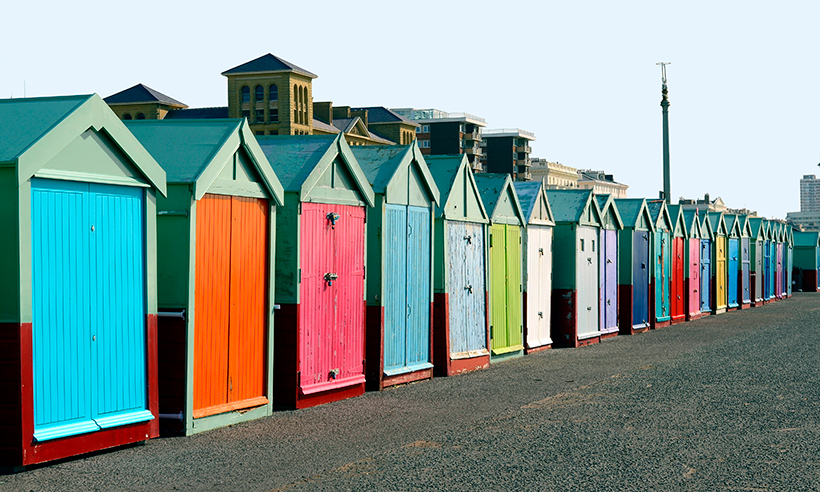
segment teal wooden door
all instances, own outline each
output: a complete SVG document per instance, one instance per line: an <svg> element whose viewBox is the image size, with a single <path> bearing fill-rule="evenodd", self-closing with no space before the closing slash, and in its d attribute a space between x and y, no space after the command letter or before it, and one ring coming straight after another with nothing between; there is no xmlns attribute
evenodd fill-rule
<svg viewBox="0 0 820 492"><path fill-rule="evenodd" d="M145 249L143 189L35 179L32 183L32 341L34 438L43 441L151 419L152 415L147 408L144 262Z"/></svg>

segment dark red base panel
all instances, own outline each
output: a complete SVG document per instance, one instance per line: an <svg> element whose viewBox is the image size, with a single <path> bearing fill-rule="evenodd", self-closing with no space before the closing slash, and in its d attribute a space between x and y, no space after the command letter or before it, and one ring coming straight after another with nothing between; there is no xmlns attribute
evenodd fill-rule
<svg viewBox="0 0 820 492"><path fill-rule="evenodd" d="M433 305L433 359L435 376L451 376L467 372L489 368L490 355L461 359L450 359L449 306L449 295L445 293L435 293Z"/></svg>

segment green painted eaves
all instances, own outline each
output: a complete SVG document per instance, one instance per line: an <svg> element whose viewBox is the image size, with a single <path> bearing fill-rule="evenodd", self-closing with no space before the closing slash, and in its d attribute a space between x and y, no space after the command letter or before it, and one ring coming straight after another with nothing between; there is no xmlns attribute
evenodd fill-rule
<svg viewBox="0 0 820 492"><path fill-rule="evenodd" d="M622 220L624 227L636 228L640 226L642 215L646 224L649 224L650 231L654 231L654 225L650 214L647 207L647 203L645 198L620 198L614 200L618 208L619 214Z"/></svg>
<svg viewBox="0 0 820 492"><path fill-rule="evenodd" d="M554 225L554 219L550 204L542 181L531 181L527 182L515 182L514 186L525 217L528 223L532 222L536 213L539 209L539 200L543 200L546 207L548 217L545 222L549 225Z"/></svg>
<svg viewBox="0 0 820 492"><path fill-rule="evenodd" d="M436 217L441 217L448 206L456 186L460 186L465 179L470 192L474 193L480 216L475 218L482 222L489 221L489 217L482 201L467 157L463 155L433 155L425 157L430 173L435 182L440 193L440 202L436 209Z"/></svg>
<svg viewBox="0 0 820 492"><path fill-rule="evenodd" d="M166 190L166 173L162 168L97 94L90 95L2 100L0 104L0 162L16 163L18 184L26 181L80 135L89 130L104 134L110 139L152 186L165 196Z"/></svg>
<svg viewBox="0 0 820 492"><path fill-rule="evenodd" d="M546 191L552 210L554 219L556 223L577 223L581 220L582 216L588 207L592 207L597 214L597 208L592 205L592 190L548 190Z"/></svg>
<svg viewBox="0 0 820 492"><path fill-rule="evenodd" d="M793 231L793 242L794 246L799 247L804 247L815 248L820 246L820 232L808 231L809 232Z"/></svg>
<svg viewBox="0 0 820 492"><path fill-rule="evenodd" d="M615 225L617 230L623 229L624 224L618 208L611 194L594 195L595 204L598 208L599 213L603 223L604 218L608 215L612 217L612 221Z"/></svg>
<svg viewBox="0 0 820 492"><path fill-rule="evenodd" d="M667 207L665 201L658 200L647 201L647 207L654 224L656 228L660 226L661 223L665 224L669 231L674 231L674 226Z"/></svg>

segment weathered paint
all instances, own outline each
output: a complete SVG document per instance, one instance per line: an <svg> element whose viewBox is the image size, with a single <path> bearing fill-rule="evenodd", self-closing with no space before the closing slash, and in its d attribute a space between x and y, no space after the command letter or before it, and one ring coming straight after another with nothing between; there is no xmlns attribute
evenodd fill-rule
<svg viewBox="0 0 820 492"><path fill-rule="evenodd" d="M774 282L772 264L773 263L772 258L777 256L772 254L772 242L767 239L764 243L764 290L763 288L764 296L764 300L768 301L773 297L772 293L774 289Z"/></svg>
<svg viewBox="0 0 820 492"><path fill-rule="evenodd" d="M635 334L649 329L649 267L650 234L654 227L651 215L646 207L646 199L614 199L623 222L623 229L617 231L618 241L618 317L620 334Z"/></svg>
<svg viewBox="0 0 820 492"><path fill-rule="evenodd" d="M578 281L577 306L578 326L578 338L582 339L600 335L599 314L599 295L598 288L599 260L597 248L599 247L599 236L596 228L581 225L578 229L578 243L577 248L578 260L576 264L576 277Z"/></svg>
<svg viewBox="0 0 820 492"><path fill-rule="evenodd" d="M670 247L670 237L667 231L659 230L654 237L653 255L654 269L653 281L654 287L654 303L655 311L654 322L659 323L671 320L670 305L670 272L671 268Z"/></svg>
<svg viewBox="0 0 820 492"><path fill-rule="evenodd" d="M364 208L356 206L315 203L302 203L301 227L302 261L300 323L304 328L299 335L299 391L305 395L364 383L363 360L364 314L362 300L364 296ZM328 214L338 214L339 218L333 225L328 218ZM326 280L326 274L336 275L336 279Z"/></svg>
<svg viewBox="0 0 820 492"><path fill-rule="evenodd" d="M701 314L701 268L700 261L701 239L692 238L688 240L687 260L689 288L688 304L687 307L688 311L688 315L687 319L693 319L697 317Z"/></svg>
<svg viewBox="0 0 820 492"><path fill-rule="evenodd" d="M725 312L727 305L727 273L726 258L727 260L726 236L719 235L715 237L713 260L714 258L714 272L713 276L714 282L715 312L720 313Z"/></svg>
<svg viewBox="0 0 820 492"><path fill-rule="evenodd" d="M618 327L617 266L617 234L615 230L601 229L599 243L600 247L599 252L600 282L599 286L600 298L599 314L600 318L600 329L601 333L617 331Z"/></svg>
<svg viewBox="0 0 820 492"><path fill-rule="evenodd" d="M741 260L740 280L741 296L741 303L747 305L751 303L751 258L750 237L742 237L740 246Z"/></svg>
<svg viewBox="0 0 820 492"><path fill-rule="evenodd" d="M553 344L550 329L552 265L552 227L533 224L529 224L526 230L524 250L526 251L526 277L525 281L527 298L526 321L526 345L528 349L532 349Z"/></svg>
<svg viewBox="0 0 820 492"><path fill-rule="evenodd" d="M785 271L784 266L783 243L779 241L776 245L776 272L775 274L776 278L776 282L775 293L778 298L782 298L784 291L784 273Z"/></svg>
<svg viewBox="0 0 820 492"><path fill-rule="evenodd" d="M683 237L672 237L671 260L670 297L670 314L673 323L680 322L685 320L686 312L685 297L686 299L685 284L685 272L684 268L685 262L685 245L686 239Z"/></svg>
<svg viewBox="0 0 820 492"><path fill-rule="evenodd" d="M447 223L447 235L451 253L448 255L450 296L449 329L450 357L460 359L488 355L486 325L484 257L484 225L465 222L452 221Z"/></svg>

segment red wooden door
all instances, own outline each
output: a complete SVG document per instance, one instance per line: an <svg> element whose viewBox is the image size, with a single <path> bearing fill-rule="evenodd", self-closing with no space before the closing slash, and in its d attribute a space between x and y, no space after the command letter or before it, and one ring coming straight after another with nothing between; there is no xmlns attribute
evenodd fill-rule
<svg viewBox="0 0 820 492"><path fill-rule="evenodd" d="M684 238L680 237L674 237L672 243L672 265L670 293L671 316L673 320L681 320L685 318L685 312L686 308L685 303L685 278L684 265L685 261L684 242Z"/></svg>
<svg viewBox="0 0 820 492"><path fill-rule="evenodd" d="M301 244L301 294L299 314L300 331L298 335L300 386L303 395L363 382L364 312L364 207L305 203L302 205ZM331 214L336 214L338 218L330 219Z"/></svg>
<svg viewBox="0 0 820 492"><path fill-rule="evenodd" d="M194 332L194 378L193 405L195 418L268 403L265 397L265 354L267 326L266 308L267 300L268 204L266 200L207 194L197 204Z"/></svg>

